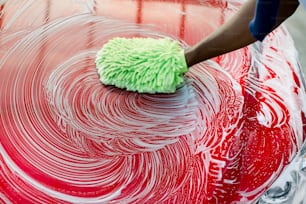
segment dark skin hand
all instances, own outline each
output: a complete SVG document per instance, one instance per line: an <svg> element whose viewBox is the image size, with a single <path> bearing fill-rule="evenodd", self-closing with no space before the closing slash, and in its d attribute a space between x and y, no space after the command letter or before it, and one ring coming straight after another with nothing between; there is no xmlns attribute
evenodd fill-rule
<svg viewBox="0 0 306 204"><path fill-rule="evenodd" d="M205 39L193 46L189 49L185 51L185 57L188 68L196 64L211 58L233 51L244 47L256 41L249 29L249 23L253 18L255 11L256 4L256 0L248 0L232 18L224 24L218 29L212 33ZM297 8L299 4L298 0L281 0L276 25L275 24L274 29L276 28L284 21L294 13Z"/></svg>

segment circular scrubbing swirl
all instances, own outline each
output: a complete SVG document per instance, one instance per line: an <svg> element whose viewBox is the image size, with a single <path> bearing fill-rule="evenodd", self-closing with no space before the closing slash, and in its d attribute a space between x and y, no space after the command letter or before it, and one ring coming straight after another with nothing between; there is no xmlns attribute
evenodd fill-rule
<svg viewBox="0 0 306 204"><path fill-rule="evenodd" d="M158 39L148 38L122 38L116 37L107 42L97 54L96 63L101 82L106 85L113 85L120 88L125 88L130 91L136 91L140 93L172 93L176 91L176 89L184 83L183 74L187 72L188 68L185 60L184 51L179 45L178 42L165 38Z"/></svg>

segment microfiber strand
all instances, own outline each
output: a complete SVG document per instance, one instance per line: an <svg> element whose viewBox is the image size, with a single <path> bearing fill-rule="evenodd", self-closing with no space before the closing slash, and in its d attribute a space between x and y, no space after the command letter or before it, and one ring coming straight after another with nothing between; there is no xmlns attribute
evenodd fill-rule
<svg viewBox="0 0 306 204"><path fill-rule="evenodd" d="M97 54L96 61L97 69L103 84L108 85L113 85L120 88L124 88L130 91L136 91L140 93L172 93L176 91L176 89L184 84L184 79L183 74L187 72L188 68L185 60L184 51L177 42L167 38L154 39L152 38L125 38L117 37L108 41Z"/></svg>

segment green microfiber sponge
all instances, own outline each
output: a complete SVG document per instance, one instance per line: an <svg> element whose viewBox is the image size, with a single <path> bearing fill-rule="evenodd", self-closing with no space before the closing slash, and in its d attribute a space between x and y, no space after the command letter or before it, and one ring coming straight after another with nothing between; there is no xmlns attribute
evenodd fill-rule
<svg viewBox="0 0 306 204"><path fill-rule="evenodd" d="M171 93L175 92L177 88L183 85L184 81L183 74L187 72L188 68L185 60L184 51L177 42L167 38L154 39L152 38L123 38L117 37L108 41L97 54L96 63L101 82L106 85L113 85L120 88L125 88L130 91L136 91L140 93Z"/></svg>

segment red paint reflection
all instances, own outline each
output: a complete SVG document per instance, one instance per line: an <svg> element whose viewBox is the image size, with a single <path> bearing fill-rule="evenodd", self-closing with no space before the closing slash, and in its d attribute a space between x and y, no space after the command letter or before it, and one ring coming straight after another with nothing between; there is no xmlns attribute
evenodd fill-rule
<svg viewBox="0 0 306 204"><path fill-rule="evenodd" d="M3 9L4 11L4 4L5 6L4 2L1 6L0 4L0 30L2 27L2 23L4 16Z"/></svg>

